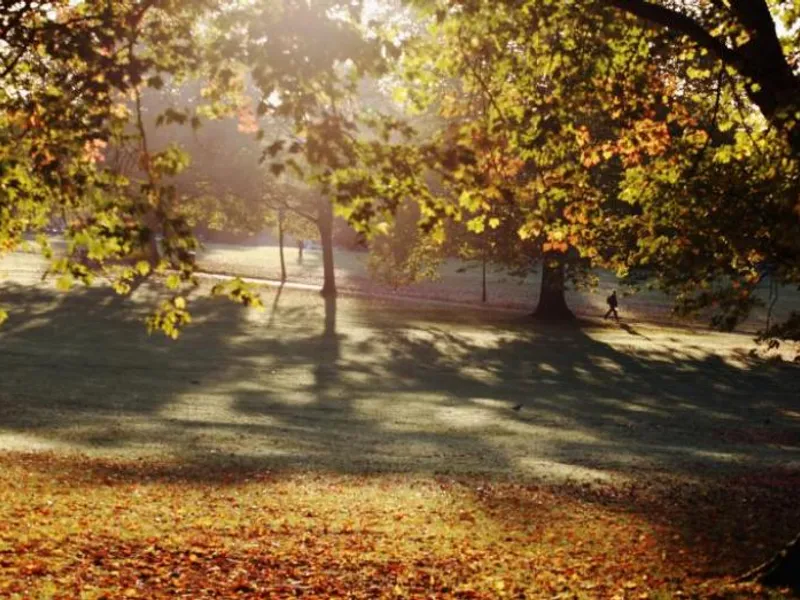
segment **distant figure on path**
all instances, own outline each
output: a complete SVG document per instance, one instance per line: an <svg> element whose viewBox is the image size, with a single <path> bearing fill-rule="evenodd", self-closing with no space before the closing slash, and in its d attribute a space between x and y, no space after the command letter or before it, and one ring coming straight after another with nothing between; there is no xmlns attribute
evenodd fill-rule
<svg viewBox="0 0 800 600"><path fill-rule="evenodd" d="M302 264L303 262L303 254L305 243L304 245L304 240L300 239L297 240L298 252L298 264Z"/></svg>
<svg viewBox="0 0 800 600"><path fill-rule="evenodd" d="M619 317L617 312L618 300L616 294L615 289L607 299L607 303L609 308L603 319L607 319L613 314L616 321L619 321Z"/></svg>

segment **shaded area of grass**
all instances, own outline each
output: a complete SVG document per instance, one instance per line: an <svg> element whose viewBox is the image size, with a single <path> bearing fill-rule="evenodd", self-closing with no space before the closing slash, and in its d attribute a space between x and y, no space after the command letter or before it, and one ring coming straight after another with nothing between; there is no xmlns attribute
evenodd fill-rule
<svg viewBox="0 0 800 600"><path fill-rule="evenodd" d="M314 295L278 290L267 314L247 312L220 300L200 301L195 308L196 322L178 343L147 336L140 321L147 305L93 289L63 297L41 288L5 286L2 297L18 309L0 332L0 367L6 375L0 382L2 431L87 450L155 450L188 458L222 452L264 461L270 466L317 466L328 469L526 473L538 475L664 470L691 477L721 469L755 468L795 461L800 447L800 401L796 367L757 361L717 345L742 339L664 334L630 335L623 330L533 326L514 317L439 311L346 301L324 303Z"/></svg>
<svg viewBox="0 0 800 600"><path fill-rule="evenodd" d="M768 597L756 587L731 587L720 575L720 557L731 538L685 541L658 508L673 505L672 499L651 506L646 499L661 497L659 489L586 488L506 483L476 479L425 478L393 475L363 476L316 473L283 474L228 464L193 466L172 462L100 460L78 456L0 454L0 588L5 596L71 598L249 597L448 598L589 598ZM713 496L697 496L688 488L682 491L698 511L716 510L717 520L728 522L741 517L736 504L719 504ZM776 502L789 497L789 489L775 488L769 498Z"/></svg>
<svg viewBox="0 0 800 600"><path fill-rule="evenodd" d="M575 505L561 491L538 505L510 494L508 507L486 522L488 529L521 528L536 509L547 515L563 502L575 519L587 514L587 535L618 540L600 555L599 564L613 564L617 545L643 534L659 541L651 549L665 566L682 550L687 555L680 581L737 572L767 556L793 535L800 516L785 491L797 492L797 458L800 447L800 399L796 367L757 361L735 350L741 339L728 336L702 337L668 331L545 327L504 315L434 310L349 300L324 303L315 295L287 291L266 300L267 313L249 313L222 301L200 301L195 308L196 322L178 343L147 336L142 325L147 289L131 301L94 289L64 296L43 288L6 285L0 300L16 307L0 334L0 444L6 448L47 448L101 455L162 456L167 463L146 463L140 470L76 459L91 481L74 494L99 495L102 481L127 481L126 496L140 483L168 481L188 488L165 487L180 509L155 502L152 515L132 512L138 522L163 520L152 537L163 539L176 510L213 501L221 485L243 486L290 471L317 472L341 507L358 502L358 482L342 497L333 482L374 472L406 473L414 481L434 473L460 477L476 473L475 486L499 485L496 478L610 480L599 497L581 487ZM120 556L146 556L148 536L128 546L113 537L128 527L122 523L75 552L91 557L98 548L114 547ZM624 529L613 535L606 529L590 530L594 511L624 516ZM18 493L37 500L44 497L42 485L8 467ZM278 564L239 553L245 580L258 570L282 573ZM21 544L22 507L9 500L15 511L4 522L7 542ZM190 559L183 538L161 557L171 564ZM649 553L625 574L639 587L652 559ZM527 554L511 566L510 590L523 584ZM65 472L61 494L81 478L62 460L52 473ZM447 551L443 562L430 562L428 572L466 574L450 565ZM636 484L668 473L658 494ZM499 564L506 553L501 539L485 564ZM89 517L84 530L105 520L114 525L114 512ZM565 554L572 557L579 539L561 538ZM275 534L270 528L257 540L258 552ZM298 490L282 494L284 505L292 505ZM74 498L75 515L92 510ZM471 490L469 503L481 506L481 493ZM506 496L499 492L486 501L494 507ZM487 584L494 585L496 571L488 568ZM32 545L28 557L48 549ZM238 529L225 540L244 539ZM359 566L351 576L357 579L366 572ZM418 555L398 559L413 565ZM630 522L645 529L631 534ZM660 584L673 585L667 573Z"/></svg>

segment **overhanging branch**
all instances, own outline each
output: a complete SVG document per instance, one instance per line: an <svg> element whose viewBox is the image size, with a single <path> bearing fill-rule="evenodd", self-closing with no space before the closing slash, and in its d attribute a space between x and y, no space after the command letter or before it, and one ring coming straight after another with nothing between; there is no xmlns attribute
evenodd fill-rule
<svg viewBox="0 0 800 600"><path fill-rule="evenodd" d="M684 34L700 46L708 50L724 63L734 68L741 73L746 67L744 58L736 51L730 48L721 40L713 36L699 23L690 17L675 10L643 0L606 0L611 6L657 25L661 25L671 31Z"/></svg>

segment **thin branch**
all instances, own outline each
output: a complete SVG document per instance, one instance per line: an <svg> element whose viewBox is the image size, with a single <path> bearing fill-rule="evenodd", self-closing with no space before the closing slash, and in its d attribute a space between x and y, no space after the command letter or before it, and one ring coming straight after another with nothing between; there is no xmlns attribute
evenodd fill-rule
<svg viewBox="0 0 800 600"><path fill-rule="evenodd" d="M716 125L721 98L722 90L722 85L725 74L725 69L724 65L720 65L719 72L717 78L716 95L711 117L710 126L713 127ZM697 153L693 162L692 166L687 173L687 179L692 177L696 174L703 156L711 141L711 134L708 134L706 139L703 145Z"/></svg>
<svg viewBox="0 0 800 600"><path fill-rule="evenodd" d="M483 90L490 103L497 112L500 119L507 128L509 124L502 110L499 106L494 95L486 82L478 70L469 58L463 49L463 40L459 32L459 41L462 42L460 45L465 62Z"/></svg>
<svg viewBox="0 0 800 600"><path fill-rule="evenodd" d="M732 92L735 105L745 131L753 146L761 158L763 158L763 154L755 139L752 131L747 122L747 118L743 109L741 98L735 88L735 82L732 86ZM770 122L770 128L773 126Z"/></svg>
<svg viewBox="0 0 800 600"><path fill-rule="evenodd" d="M294 206L290 205L288 201L284 199L279 199L275 202L280 206L307 220L313 224L317 224L319 219L308 213Z"/></svg>
<svg viewBox="0 0 800 600"><path fill-rule="evenodd" d="M134 92L136 112L136 121L141 143L142 151L146 161L146 169L151 183L154 183L154 178L150 162L150 154L148 146L147 136L142 115L142 109L141 94L138 87L134 87Z"/></svg>
<svg viewBox="0 0 800 600"><path fill-rule="evenodd" d="M17 54L11 61L11 62L7 64L5 69L0 73L0 79L4 79L6 77L14 70L21 59L27 52L27 48L24 48L17 53Z"/></svg>

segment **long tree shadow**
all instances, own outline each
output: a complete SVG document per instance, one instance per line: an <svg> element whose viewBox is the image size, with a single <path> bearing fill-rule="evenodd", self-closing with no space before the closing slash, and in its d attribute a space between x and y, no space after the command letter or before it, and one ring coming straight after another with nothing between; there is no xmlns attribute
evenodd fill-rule
<svg viewBox="0 0 800 600"><path fill-rule="evenodd" d="M146 421L165 409L176 397L194 392L214 379L219 373L218 350L224 339L237 336L241 310L222 300L201 300L196 304L194 316L199 326L187 330L178 345L158 334L148 335L143 320L153 305L123 299L107 290L91 288L66 295L35 287L4 285L0 297L11 309L9 321L0 329L0 370L4 375L0 380L0 410L2 429L82 448L100 446L121 448L137 438L149 443L170 435L160 423ZM152 299L157 295L149 289L141 292ZM173 438L178 443L187 441L179 435Z"/></svg>
<svg viewBox="0 0 800 600"><path fill-rule="evenodd" d="M397 309L320 299L314 295L284 292L268 314L259 316L217 299L194 303L195 322L177 343L146 334L142 322L150 292L142 289L139 298L122 302L107 292L91 289L65 296L35 287L5 285L0 299L15 310L0 332L0 444L4 447L56 446L106 452L157 452L194 466L194 477L246 476L248 469L302 468L341 472L385 471L467 473L578 478L665 472L686 479L717 480L743 473L793 472L800 456L800 392L798 368L700 350L684 343L626 335L627 343L611 342L592 328L536 325L506 317L487 322L484 316L413 308ZM691 519L692 510L682 510L682 541L691 543L709 520ZM655 511L649 499L630 498L632 508ZM774 522L777 541L786 535L788 519ZM683 505L703 499L700 490Z"/></svg>
<svg viewBox="0 0 800 600"><path fill-rule="evenodd" d="M536 452L542 460L605 469L657 468L697 475L697 469L783 463L797 459L800 448L800 397L796 367L771 364L738 357L738 365L718 354L697 355L654 345L621 349L597 340L580 327L538 327L534 333L520 334L519 329L477 342L466 336L430 327L424 333L382 329L376 347L390 348L391 373L410 391L447 393L454 403L489 405L505 423L506 431L523 431L516 426L527 425L531 435L548 442L537 444ZM517 446L520 460L530 453L531 444L521 439Z"/></svg>
<svg viewBox="0 0 800 600"><path fill-rule="evenodd" d="M336 300L322 301L308 294L283 294L287 301L260 318L220 300L205 300L194 304L196 322L177 343L146 334L141 321L148 306L139 300L120 303L113 295L93 289L64 297L38 288L5 286L3 302L20 308L1 331L0 390L3 430L83 447L158 448L182 456L222 452L271 464L352 470L368 468L431 471L480 471L516 474L566 475L656 469L696 476L701 470L774 465L797 459L800 448L800 401L796 368L753 362L734 364L721 355L643 341L629 347L606 343L583 327L537 326L507 320L482 325L450 313L352 305L338 323Z"/></svg>
<svg viewBox="0 0 800 600"><path fill-rule="evenodd" d="M449 451L434 432L417 432L414 427L392 433L385 430L382 412L359 408L362 386L346 379L353 376L365 382L376 377L376 364L359 365L358 357L349 354L350 333L337 332L336 300L330 299L321 306L319 300L274 304L280 326L268 328L265 319L220 300L202 300L193 304L194 323L176 343L146 334L142 321L149 306L140 300L123 302L107 291L90 289L63 296L38 287L4 286L1 299L10 306L20 307L0 334L0 370L10 375L0 380L0 441L7 447L65 446L90 451L155 451L198 462L220 453L272 467L295 466L343 470L417 468L403 458L402 448L424 445L428 471L441 468ZM468 447L480 442L471 433L449 437ZM349 353L343 362L343 347Z"/></svg>

